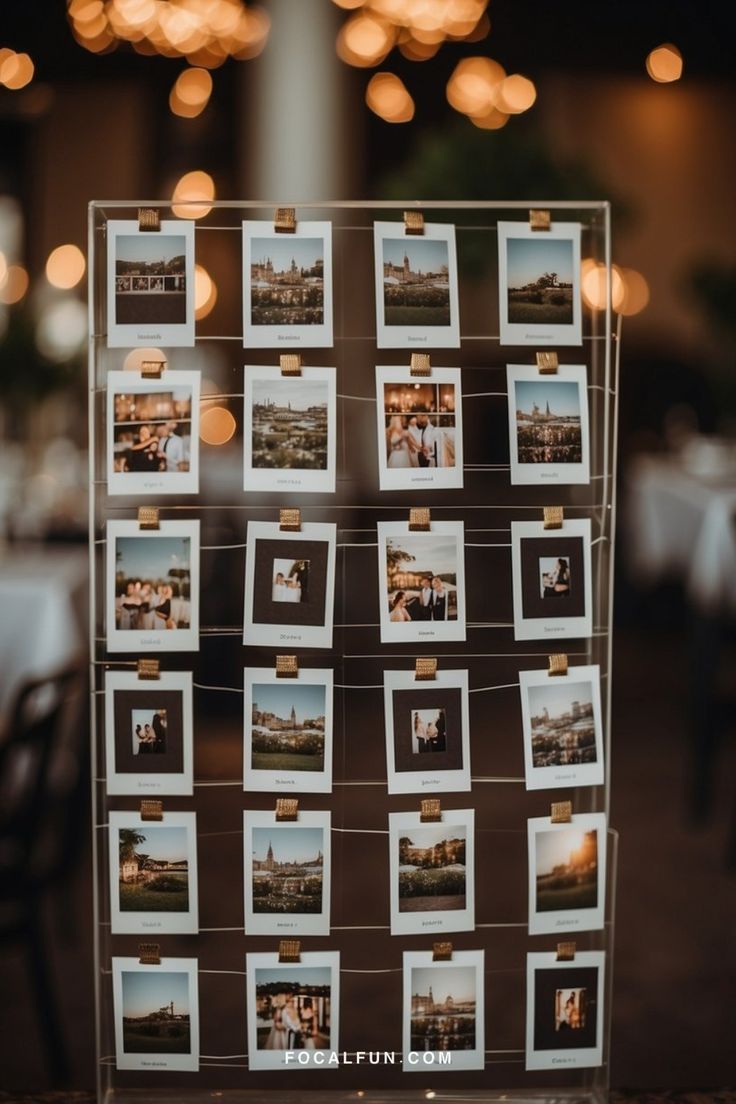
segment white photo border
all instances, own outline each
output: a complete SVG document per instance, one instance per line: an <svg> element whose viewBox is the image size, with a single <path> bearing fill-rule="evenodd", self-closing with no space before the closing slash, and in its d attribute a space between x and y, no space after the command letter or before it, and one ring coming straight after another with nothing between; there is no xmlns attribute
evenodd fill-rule
<svg viewBox="0 0 736 1104"><path fill-rule="evenodd" d="M548 530L544 528L543 522L511 522L514 629L514 640L548 640L591 637L593 632L592 609L592 579L591 522L589 518L571 519L565 518L561 529ZM584 598L584 612L583 616L546 618L525 617L523 613L523 583L521 557L521 544L523 540L541 538L548 539L556 537L564 538L579 538L582 542L582 550Z"/></svg>
<svg viewBox="0 0 736 1104"><path fill-rule="evenodd" d="M452 932L471 931L475 925L475 841L474 837L475 809L453 809L442 810L440 822L421 823L420 812L399 812L389 813L389 829L390 923L391 935L407 935L411 934L436 935ZM399 910L399 877L398 844L401 830L436 827L441 824L466 828L466 908L461 910L447 910L443 912L411 912L402 914Z"/></svg>
<svg viewBox="0 0 736 1104"><path fill-rule="evenodd" d="M299 668L296 678L283 679L277 676L274 668L262 668L246 667L244 671L244 729L243 788L245 792L294 793L332 793L334 674L332 668ZM291 686L308 685L324 686L325 692L325 731L324 766L322 771L255 770L250 766L252 754L252 710L254 695L253 687L257 684L280 686L286 690Z"/></svg>
<svg viewBox="0 0 736 1104"><path fill-rule="evenodd" d="M388 787L388 794L407 793L461 792L471 790L469 710L469 674L467 670L453 669L441 669L432 680L417 680L414 671L384 671L384 707ZM393 695L396 690L410 690L430 694L435 688L446 689L458 688L461 694L461 733L462 767L458 769L432 770L432 753L425 757L429 760L426 769L415 771L397 771L395 767L395 737L393 719Z"/></svg>
<svg viewBox="0 0 736 1104"><path fill-rule="evenodd" d="M160 231L140 231L137 220L112 220L106 223L107 250L107 348L164 346L168 347L194 347L195 339L194 277L195 271L195 222L189 219L161 220ZM119 323L115 322L116 248L118 236L140 236L147 239L159 239L169 235L183 236L185 240L186 320L182 323L157 324Z"/></svg>
<svg viewBox="0 0 736 1104"><path fill-rule="evenodd" d="M531 952L527 954L526 1058L525 1070L536 1070L580 1068L593 1068L601 1066L603 1061L603 1033L605 1013L604 1003L606 956L604 951L577 951L573 960L557 960L556 952ZM597 1003L596 1042L595 1047L568 1048L563 1051L535 1050L534 1041L536 1012L535 1003L535 975L538 970L564 970L573 967L598 968L596 999Z"/></svg>
<svg viewBox="0 0 736 1104"><path fill-rule="evenodd" d="M587 369L585 365L560 365L555 375L540 375L537 367L528 365L507 364L507 378L511 485L570 485L590 483L590 456ZM581 447L582 458L580 463L521 463L518 458L518 437L516 421L516 386L517 382L533 382L554 385L558 383L577 383L580 406Z"/></svg>
<svg viewBox="0 0 736 1104"><path fill-rule="evenodd" d="M408 522L377 522L380 631L381 643L420 643L429 644L438 641L464 641L466 637L466 597L465 588L464 521L432 521L430 531L409 531ZM388 538L407 535L413 538L430 538L434 536L454 536L457 548L457 618L453 620L406 623L390 621L386 592L386 548Z"/></svg>
<svg viewBox="0 0 736 1104"><path fill-rule="evenodd" d="M134 795L144 797L155 795L191 795L193 791L193 677L191 672L174 671L162 672L155 681L141 681L136 672L107 670L105 674L105 737L106 793L112 796ZM182 722L183 768L181 772L136 774L116 771L115 693L121 691L133 693L140 692L150 693L152 689L180 693L182 700Z"/></svg>
<svg viewBox="0 0 736 1104"><path fill-rule="evenodd" d="M199 932L198 909L197 838L196 812L164 812L161 821L144 821L139 812L110 811L108 817L110 905L111 933L143 935L149 937L172 934L195 934ZM186 913L146 912L122 912L120 908L119 889L119 829L125 828L154 829L158 827L164 828L181 827L187 832L189 909Z"/></svg>
<svg viewBox="0 0 736 1104"><path fill-rule="evenodd" d="M194 958L162 957L159 964L144 964L134 957L113 957L111 961L114 1019L115 1047L115 1064L117 1070L141 1070L153 1072L183 1071L194 1072L199 1071L200 1053L199 1007L198 994L198 960ZM189 1054L176 1055L167 1053L128 1054L124 1051L122 974L133 973L179 973L188 975L190 1019L190 1039L191 1049Z"/></svg>
<svg viewBox="0 0 736 1104"><path fill-rule="evenodd" d="M243 347L248 348L277 348L282 350L310 348L332 348L334 343L333 332L332 227L330 221L297 220L293 233L286 234L275 232L273 221L261 220L244 220L242 224L242 259ZM308 238L322 238L324 243L323 286L324 290L323 313L323 323L313 325L253 325L251 319L251 279L252 243L254 238L269 238L280 243Z"/></svg>
<svg viewBox="0 0 736 1104"><path fill-rule="evenodd" d="M137 521L118 521L108 520L106 524L106 599L105 603L107 648L111 652L135 652L140 654L163 652L197 651L199 647L199 625L200 523L197 518L179 521L161 521L158 530L142 530ZM155 541L165 537L184 537L190 539L190 629L162 630L121 630L116 627L115 618L116 578L116 542L119 537L137 537L143 540Z"/></svg>
<svg viewBox="0 0 736 1104"><path fill-rule="evenodd" d="M605 773L600 676L600 668L597 664L568 667L567 675L551 675L547 669L521 671L519 675L526 786L527 791L562 788L596 786L604 783ZM596 762L543 767L535 767L533 763L531 711L529 692L532 687L547 686L572 686L587 682L591 685L596 756Z"/></svg>
<svg viewBox="0 0 736 1104"><path fill-rule="evenodd" d="M500 345L533 345L537 346L570 345L582 345L581 249L581 224L577 222L553 222L546 231L533 231L529 224L519 221L499 221L497 225L498 238L499 306ZM571 323L558 324L512 323L508 322L508 264L507 252L508 242L513 239L534 240L543 242L553 240L566 240L571 242L573 247L573 319Z"/></svg>
<svg viewBox="0 0 736 1104"><path fill-rule="evenodd" d="M283 377L279 366L245 365L244 374L243 460L244 464L244 490L249 492L314 493L334 493L336 488L336 444L337 430L336 369L327 367L302 366L300 377ZM266 469L254 468L252 460L253 446L253 384L262 380L280 381L285 380L326 383L328 395L327 440L327 469L323 471L304 469Z"/></svg>
<svg viewBox="0 0 736 1104"><path fill-rule="evenodd" d="M244 864L244 907L246 935L267 935L284 938L306 935L330 935L331 889L331 811L299 811L297 821L278 822L274 811L254 810L245 810L243 814ZM275 829L286 828L321 828L323 832L323 860L322 911L318 914L297 913L291 914L256 914L253 909L253 863L252 830L256 828L271 828Z"/></svg>
<svg viewBox="0 0 736 1104"><path fill-rule="evenodd" d="M107 491L109 495L124 495L131 496L150 495L199 494L199 482L200 373L192 371L173 371L165 370L160 380L153 380L129 371L110 371L107 375ZM191 392L190 470L186 472L115 472L114 464L115 395L121 393L145 394L177 389L188 388Z"/></svg>
<svg viewBox="0 0 736 1104"><path fill-rule="evenodd" d="M340 951L312 951L301 953L299 962L286 964L280 963L278 953L249 953L245 955L246 975L246 989L248 1069L253 1070L273 1070L338 1069L338 1061L330 1061L330 1056L338 1053L339 1040L340 966ZM287 971L309 968L327 967L331 970L330 991L330 1048L315 1050L292 1051L259 1050L257 1044L256 992L256 971L260 969L277 969L281 966ZM296 1058L297 1053L307 1056L304 1062ZM292 1056L290 1060L285 1059L288 1053Z"/></svg>
<svg viewBox="0 0 736 1104"><path fill-rule="evenodd" d="M420 1057L426 1053L432 1054L432 1060L429 1064L432 1072L454 1072L462 1070L476 1070L485 1068L484 950L453 950L452 959L445 961L434 961L432 951L403 951L402 1053L402 1072L426 1073L429 1065ZM471 1050L455 1050L449 1052L451 1060L447 1065L442 1064L439 1055L448 1052L413 1052L411 1046L412 970L416 968L428 968L439 972L445 969L470 966L475 970L476 1005L475 1020L476 1047Z"/></svg>
<svg viewBox="0 0 736 1104"><path fill-rule="evenodd" d="M375 221L374 226L374 254L376 305L376 327L377 345L378 349L403 348L418 350L460 347L460 332L456 229L453 223L425 223L422 236L407 234L404 223L396 221ZM450 324L446 326L396 326L386 325L383 282L383 244L386 239L406 239L408 244L421 239L425 240L444 241L448 248L448 272L450 307Z"/></svg>
<svg viewBox="0 0 736 1104"><path fill-rule="evenodd" d="M607 826L605 812L573 815L569 822L553 823L549 817L529 818L527 822L528 846L528 935L554 934L558 936L566 936L573 932L601 930L605 923L607 848ZM584 831L595 831L597 835L597 905L593 908L568 909L549 912L538 912L536 906L536 865L537 833L542 832L563 832L572 828Z"/></svg>
<svg viewBox="0 0 736 1104"><path fill-rule="evenodd" d="M249 521L247 529L243 644L261 647L276 647L331 648L333 633L336 547L336 527L334 523L303 523L300 530L295 532L281 530L278 523ZM327 545L327 560L324 621L321 625L310 626L294 625L285 620L283 624L270 624L254 621L254 606L256 551L257 541L262 540L280 540L286 543L305 541L324 541ZM284 603L284 616L287 616L288 603Z"/></svg>
<svg viewBox="0 0 736 1104"><path fill-rule="evenodd" d="M412 376L410 368L405 365L393 366L378 365L376 372L377 441L380 490L414 490L416 486L423 490L463 487L463 443L461 370L457 368L432 367L431 375L421 380ZM389 468L386 458L386 441L385 410L383 396L384 386L393 382L400 384L414 384L419 382L442 385L452 385L455 389L455 465L451 468Z"/></svg>

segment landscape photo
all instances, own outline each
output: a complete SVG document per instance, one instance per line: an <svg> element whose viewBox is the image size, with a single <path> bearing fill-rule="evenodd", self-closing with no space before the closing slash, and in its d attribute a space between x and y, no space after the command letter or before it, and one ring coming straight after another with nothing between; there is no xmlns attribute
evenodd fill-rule
<svg viewBox="0 0 736 1104"><path fill-rule="evenodd" d="M595 763L597 759L596 732L593 699L593 687L591 681L577 682L567 679L560 680L550 679L548 685L528 686L528 696L531 731L532 764L535 769L574 764Z"/></svg>
<svg viewBox="0 0 736 1104"><path fill-rule="evenodd" d="M459 549L455 536L429 533L409 532L396 537L388 537L386 543L385 582L389 622L434 621L452 621L458 618L457 574Z"/></svg>
<svg viewBox="0 0 736 1104"><path fill-rule="evenodd" d="M324 284L325 242L323 237L304 237L285 234L266 237L253 237L250 241L250 321L253 326L297 326L322 325L324 321Z"/></svg>
<svg viewBox="0 0 736 1104"><path fill-rule="evenodd" d="M456 389L454 384L411 381L403 383L385 383L383 387L383 400L386 467L390 469L427 468L454 468L456 463Z"/></svg>
<svg viewBox="0 0 736 1104"><path fill-rule="evenodd" d="M598 908L598 830L582 830L571 825L562 829L538 830L535 837L535 855L536 913Z"/></svg>
<svg viewBox="0 0 736 1104"><path fill-rule="evenodd" d="M509 324L572 325L574 318L573 303L574 263L575 252L572 240L545 236L540 232L529 238L509 237L506 242L507 254L507 319Z"/></svg>
<svg viewBox="0 0 736 1104"><path fill-rule="evenodd" d="M189 989L190 977L188 972L123 970L121 974L122 1006L122 1027L123 1049L126 1054L148 1054L171 1055L191 1054L191 1014Z"/></svg>
<svg viewBox="0 0 736 1104"><path fill-rule="evenodd" d="M254 914L322 914L323 908L325 830L321 827L310 827L298 825L276 825L267 827L253 827L251 837L252 859L252 910Z"/></svg>
<svg viewBox="0 0 736 1104"><path fill-rule="evenodd" d="M185 472L190 471L192 407L192 387L182 387L169 390L115 392L114 397L113 455L113 472L120 473Z"/></svg>
<svg viewBox="0 0 736 1104"><path fill-rule="evenodd" d="M186 291L186 237L182 235L157 232L148 234L117 234L115 238L115 324L120 325L130 324L145 325L179 324L187 322Z"/></svg>
<svg viewBox="0 0 736 1104"><path fill-rule="evenodd" d="M518 464L579 464L583 461L580 388L577 383L568 381L516 380L515 385L516 437Z"/></svg>
<svg viewBox="0 0 736 1104"><path fill-rule="evenodd" d="M115 629L125 631L189 629L191 620L191 587L190 582L191 539L187 537L156 535L155 537L133 536L118 536L115 541Z"/></svg>
<svg viewBox="0 0 736 1104"><path fill-rule="evenodd" d="M414 1052L475 1050L477 1045L476 1038L477 971L475 966L429 967L411 967L410 1049Z"/></svg>
<svg viewBox="0 0 736 1104"><path fill-rule="evenodd" d="M299 470L327 471L328 466L328 433L329 387L327 380L283 379L257 379L252 381L252 449L251 464L254 469Z"/></svg>
<svg viewBox="0 0 736 1104"><path fill-rule="evenodd" d="M119 858L118 877L119 911L142 913L188 913L190 908L189 879L189 849L187 828L183 826L146 825L139 827L118 827L118 846Z"/></svg>
<svg viewBox="0 0 736 1104"><path fill-rule="evenodd" d="M255 995L256 1041L258 1050L275 1051L322 1050L330 1047L332 970L329 966L320 967L284 964L274 967L255 969Z"/></svg>
<svg viewBox="0 0 736 1104"><path fill-rule="evenodd" d="M400 913L435 912L465 910L467 906L466 895L467 886L466 845L467 830L465 825L443 824L424 824L414 828L402 830L395 842L398 849L398 907Z"/></svg>
<svg viewBox="0 0 736 1104"><path fill-rule="evenodd" d="M291 679L283 679L273 683L252 683L251 743L251 770L315 772L323 772L325 764L325 743L326 687L322 684L301 683Z"/></svg>
<svg viewBox="0 0 736 1104"><path fill-rule="evenodd" d="M448 327L451 323L449 258L449 242L421 236L395 238L383 237L382 244L384 322L386 326L415 327Z"/></svg>

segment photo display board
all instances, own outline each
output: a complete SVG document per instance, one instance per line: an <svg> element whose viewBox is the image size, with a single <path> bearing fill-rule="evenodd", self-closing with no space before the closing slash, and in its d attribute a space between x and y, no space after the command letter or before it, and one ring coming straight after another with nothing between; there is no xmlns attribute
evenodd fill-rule
<svg viewBox="0 0 736 1104"><path fill-rule="evenodd" d="M90 514L92 730L99 1101L249 1099L313 1091L328 1099L488 1098L488 1094L604 1099L608 1086L616 841L609 814L611 633L619 347L610 301L610 210L605 202L552 203L550 230L532 230L529 203L419 203L425 232L408 233L401 203L297 206L295 234L275 230L273 203L213 204L204 218L178 219L163 201L140 230L138 203L90 205ZM195 259L218 290L202 308L193 296ZM601 302L585 299L582 276L599 265ZM298 961L279 960L283 939L300 941ZM296 819L281 819L276 801L296 799Z"/></svg>

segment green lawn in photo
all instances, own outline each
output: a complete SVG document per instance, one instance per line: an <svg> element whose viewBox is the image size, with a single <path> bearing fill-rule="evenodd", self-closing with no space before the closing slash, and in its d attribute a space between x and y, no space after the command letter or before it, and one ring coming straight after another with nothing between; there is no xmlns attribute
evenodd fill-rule
<svg viewBox="0 0 736 1104"><path fill-rule="evenodd" d="M387 306L385 312L385 325L410 327L431 326L450 326L450 309L448 305L444 307L410 306Z"/></svg>
<svg viewBox="0 0 736 1104"><path fill-rule="evenodd" d="M589 882L571 886L556 888L537 888L537 912L584 909L597 907L597 880L593 879Z"/></svg>
<svg viewBox="0 0 736 1104"><path fill-rule="evenodd" d="M170 1027L155 1025L151 1027L145 1025L123 1023L123 1049L125 1053L189 1054L191 1050L190 1028L188 1023L179 1023Z"/></svg>
<svg viewBox="0 0 736 1104"><path fill-rule="evenodd" d="M310 755L295 753L276 753L252 752L251 766L253 770L290 771L322 771L324 767L324 755Z"/></svg>
<svg viewBox="0 0 736 1104"><path fill-rule="evenodd" d="M186 874L166 874L167 879L175 880L181 887L164 891L149 887L144 883L119 883L120 912L187 912L189 908L188 878Z"/></svg>
<svg viewBox="0 0 736 1104"><path fill-rule="evenodd" d="M572 289L567 289L536 291L528 293L510 291L508 297L508 323L513 324L572 324L573 318Z"/></svg>

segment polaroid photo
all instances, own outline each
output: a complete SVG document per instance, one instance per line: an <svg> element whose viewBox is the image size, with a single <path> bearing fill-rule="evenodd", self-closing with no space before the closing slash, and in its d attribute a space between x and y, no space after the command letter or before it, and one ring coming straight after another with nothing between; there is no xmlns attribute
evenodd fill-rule
<svg viewBox="0 0 736 1104"><path fill-rule="evenodd" d="M407 234L402 222L374 222L374 245L378 348L409 348L417 350L437 348L460 348L460 337L455 226L450 224L426 223L422 235Z"/></svg>
<svg viewBox="0 0 736 1104"><path fill-rule="evenodd" d="M107 521L106 602L107 647L112 652L137 652L197 651L199 647L199 564L200 524L198 520L161 521L158 530L142 530L136 521Z"/></svg>
<svg viewBox="0 0 736 1104"><path fill-rule="evenodd" d="M407 642L430 643L437 641L463 641L466 637L466 615L463 522L432 522L430 531L410 531L407 522L381 522L377 523L380 615L380 642Z"/></svg>
<svg viewBox="0 0 736 1104"><path fill-rule="evenodd" d="M336 374L334 368L303 366L299 376L284 376L278 366L245 366L244 429L244 490L249 491L266 491L334 493L336 477Z"/></svg>
<svg viewBox="0 0 736 1104"><path fill-rule="evenodd" d="M250 953L246 955L248 1069L271 1070L338 1069L338 1063L328 1059L339 1050L339 1032L340 952L301 952L299 963L280 963L278 953Z"/></svg>
<svg viewBox="0 0 736 1104"><path fill-rule="evenodd" d="M582 345L581 266L581 227L579 223L553 222L547 231L533 231L527 223L498 221L500 344L505 345Z"/></svg>
<svg viewBox="0 0 736 1104"><path fill-rule="evenodd" d="M605 951L578 951L572 961L558 961L555 952L528 953L527 959L526 1070L589 1068L603 1065L603 1045Z"/></svg>
<svg viewBox="0 0 736 1104"><path fill-rule="evenodd" d="M526 790L532 790L603 785L604 779L604 750L599 666L569 666L567 675L550 675L547 670L523 671L519 673L525 763Z"/></svg>
<svg viewBox="0 0 736 1104"><path fill-rule="evenodd" d="M248 525L245 576L244 644L262 647L297 647L329 648L332 644L335 577L336 527L333 523L303 523L298 532L282 531L277 523L250 521Z"/></svg>
<svg viewBox="0 0 736 1104"><path fill-rule="evenodd" d="M172 347L193 346L195 342L194 291L194 258L195 226L192 220L161 220L160 231L140 231L136 220L109 220L107 226L107 345L112 348L157 346Z"/></svg>
<svg viewBox="0 0 736 1104"><path fill-rule="evenodd" d="M462 396L460 369L433 367L430 378L413 377L408 366L378 366L376 370L379 485L381 490L459 488L463 486Z"/></svg>
<svg viewBox="0 0 736 1104"><path fill-rule="evenodd" d="M590 480L587 369L582 365L561 365L554 375L541 375L536 367L527 365L507 365L511 485L555 485L588 484Z"/></svg>
<svg viewBox="0 0 736 1104"><path fill-rule="evenodd" d="M402 1068L404 1072L426 1072L428 1064L435 1071L477 1070L485 1067L484 996L484 950L454 951L449 961L433 961L433 951L403 952L403 1023Z"/></svg>
<svg viewBox="0 0 736 1104"><path fill-rule="evenodd" d="M299 811L297 822L277 821L274 811L244 811L245 902L245 931L247 935L270 935L274 937L286 937L306 935L328 935L330 930L330 887L331 815L329 811Z"/></svg>
<svg viewBox="0 0 736 1104"><path fill-rule="evenodd" d="M590 519L565 519L561 529L545 529L542 522L511 522L514 625L515 640L549 640L590 637L592 633L592 568Z"/></svg>
<svg viewBox="0 0 736 1104"><path fill-rule="evenodd" d="M607 850L606 819L604 813L575 814L569 823L553 823L549 817L529 818L528 823L529 891L529 935L553 933L557 935L603 928L605 920L606 856Z"/></svg>
<svg viewBox="0 0 736 1104"><path fill-rule="evenodd" d="M328 221L298 221L293 233L278 233L270 221L243 221L243 345L250 348L327 348L333 346L332 227Z"/></svg>
<svg viewBox="0 0 736 1104"><path fill-rule="evenodd" d="M434 679L417 681L414 671L384 671L384 700L388 787L388 793L421 793L469 791L471 787L468 685L468 672L464 670L438 670Z"/></svg>
<svg viewBox="0 0 736 1104"><path fill-rule="evenodd" d="M198 1071L200 1058L198 988L198 960L191 958L163 957L158 964L142 964L137 957L112 957L112 976L115 1042L115 1065L118 1070L141 1070L149 1072Z"/></svg>
<svg viewBox="0 0 736 1104"><path fill-rule="evenodd" d="M474 925L474 809L448 809L442 813L442 821L421 823L419 812L389 813L390 881L391 935L435 934L472 930Z"/></svg>
<svg viewBox="0 0 736 1104"><path fill-rule="evenodd" d="M197 494L199 490L199 446L200 372L165 371L161 380L144 379L138 374L127 371L112 371L107 373L107 487L109 495Z"/></svg>
<svg viewBox="0 0 736 1104"><path fill-rule="evenodd" d="M311 669L300 667L296 678L277 677L274 668L246 668L244 672L244 790L277 793L330 793L332 789L333 713L333 671L327 668Z"/></svg>
<svg viewBox="0 0 736 1104"><path fill-rule="evenodd" d="M149 936L198 932L196 814L192 812L165 812L161 821L143 820L138 812L109 811L109 866L111 913L111 930L113 934L136 934Z"/></svg>
<svg viewBox="0 0 736 1104"><path fill-rule="evenodd" d="M136 672L107 670L105 674L105 718L106 788L108 795L133 795L143 797L157 797L161 795L191 795L193 791L193 739L192 672L162 672L155 680L140 680Z"/></svg>

